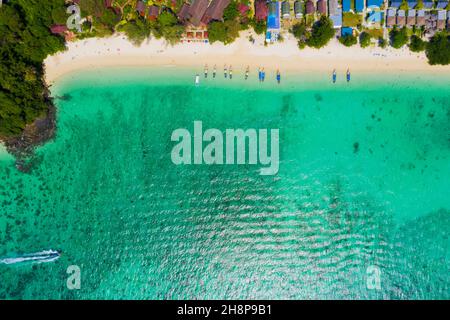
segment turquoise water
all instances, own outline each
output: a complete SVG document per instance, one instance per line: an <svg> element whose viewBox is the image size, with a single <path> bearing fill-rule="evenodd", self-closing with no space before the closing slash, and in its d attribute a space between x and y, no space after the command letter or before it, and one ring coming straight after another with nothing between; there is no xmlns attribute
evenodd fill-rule
<svg viewBox="0 0 450 320"><path fill-rule="evenodd" d="M283 299L450 299L449 263L450 197L450 76L423 75L375 76L353 74L349 85L340 77L335 85L330 83L330 75L317 74L287 75L278 86L269 73L264 84L258 84L253 73L247 83L236 69L233 80L225 80L220 72L217 79L202 80L200 87L193 87L193 70L159 69L100 69L71 75L61 80L52 89L54 96L68 96L68 100L58 100L58 133L55 140L38 149L34 158L35 169L28 174L18 172L11 157L4 154L0 159L0 259L52 249L63 252L58 260L46 263L0 265L0 298L112 299L218 299ZM170 159L172 131L178 128L193 130L194 120L202 120L204 128L272 128L280 130L280 170L276 176L261 176L256 165L209 166L205 165L175 166ZM81 290L69 290L66 286L68 265L78 265L81 271ZM367 287L367 267L376 266L380 272L380 290Z"/></svg>

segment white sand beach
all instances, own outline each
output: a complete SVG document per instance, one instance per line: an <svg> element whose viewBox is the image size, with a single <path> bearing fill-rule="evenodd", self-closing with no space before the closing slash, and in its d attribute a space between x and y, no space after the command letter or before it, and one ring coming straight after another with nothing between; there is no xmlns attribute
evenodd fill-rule
<svg viewBox="0 0 450 320"><path fill-rule="evenodd" d="M93 38L68 43L68 50L49 57L45 60L46 74L46 79L49 84L53 83L56 79L70 72L97 67L120 66L190 66L202 68L207 63L210 69L216 64L218 72L222 70L224 64L232 65L234 70L245 69L247 65L253 68L280 69L281 72L316 71L331 72L331 70L344 71L350 68L352 72L356 71L371 72L390 72L401 73L405 72L446 73L450 74L450 66L430 66L424 53L419 54L410 52L408 48L397 49L389 48L383 49L375 46L363 49L357 45L349 48L342 45L335 39L324 48L318 50L310 48L298 49L296 39L291 35L286 35L283 42L264 46L264 37L254 35L255 43L249 41L250 32L242 32L240 38L230 45L201 43L180 43L172 47L162 40L151 39L145 42L139 47L134 46L122 34L107 38Z"/></svg>

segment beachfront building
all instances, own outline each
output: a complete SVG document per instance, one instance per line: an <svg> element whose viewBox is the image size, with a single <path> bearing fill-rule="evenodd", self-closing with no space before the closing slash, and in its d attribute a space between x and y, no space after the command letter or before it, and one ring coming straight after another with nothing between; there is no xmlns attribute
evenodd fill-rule
<svg viewBox="0 0 450 320"><path fill-rule="evenodd" d="M297 19L301 19L303 16L303 11L304 11L302 2L298 1L295 1L294 6L294 12L295 16Z"/></svg>
<svg viewBox="0 0 450 320"><path fill-rule="evenodd" d="M343 27L341 30L341 36L349 36L353 35L353 28L349 27Z"/></svg>
<svg viewBox="0 0 450 320"><path fill-rule="evenodd" d="M418 2L418 0L407 0L408 7L409 9L413 9L417 6Z"/></svg>
<svg viewBox="0 0 450 320"><path fill-rule="evenodd" d="M433 1L431 0L423 0L423 8L428 9L432 9L433 7Z"/></svg>
<svg viewBox="0 0 450 320"><path fill-rule="evenodd" d="M226 7L230 4L231 0L212 0L201 20L202 23L206 25L212 21L219 21L223 19L223 14Z"/></svg>
<svg viewBox="0 0 450 320"><path fill-rule="evenodd" d="M350 12L351 8L351 5L350 0L342 0L342 4L343 12Z"/></svg>
<svg viewBox="0 0 450 320"><path fill-rule="evenodd" d="M145 17L146 13L146 4L142 1L137 1L136 6L136 10L141 17Z"/></svg>
<svg viewBox="0 0 450 320"><path fill-rule="evenodd" d="M201 22L202 19L208 7L209 1L207 0L194 0L191 4L188 11L187 16L187 20L191 25L196 27L200 26Z"/></svg>
<svg viewBox="0 0 450 320"><path fill-rule="evenodd" d="M412 27L416 25L416 10L414 9L409 9L408 11L406 24L408 27Z"/></svg>
<svg viewBox="0 0 450 320"><path fill-rule="evenodd" d="M447 12L447 30L450 31L450 10L448 11Z"/></svg>
<svg viewBox="0 0 450 320"><path fill-rule="evenodd" d="M266 1L262 0L257 0L255 3L255 19L258 21L263 21L267 19L268 15L268 7Z"/></svg>
<svg viewBox="0 0 450 320"><path fill-rule="evenodd" d="M388 9L387 12L386 27L389 28L393 28L396 23L396 10L394 9Z"/></svg>
<svg viewBox="0 0 450 320"><path fill-rule="evenodd" d="M437 30L441 31L445 29L446 19L446 11L444 10L439 10L437 13Z"/></svg>
<svg viewBox="0 0 450 320"><path fill-rule="evenodd" d="M333 28L338 29L342 27L342 10L339 6L338 0L330 0L328 1L329 13L329 17L333 23Z"/></svg>
<svg viewBox="0 0 450 320"><path fill-rule="evenodd" d="M449 1L439 0L436 6L437 9L446 9L449 4Z"/></svg>
<svg viewBox="0 0 450 320"><path fill-rule="evenodd" d="M267 23L266 42L271 43L277 42L278 40L279 35L280 31L280 6L278 1L274 2L269 2L268 9Z"/></svg>
<svg viewBox="0 0 450 320"><path fill-rule="evenodd" d="M406 19L405 10L400 9L400 10L397 11L397 26L402 27L406 25Z"/></svg>
<svg viewBox="0 0 450 320"><path fill-rule="evenodd" d="M284 19L290 18L290 6L289 1L283 1L281 6L281 10L282 16Z"/></svg>
<svg viewBox="0 0 450 320"><path fill-rule="evenodd" d="M355 0L355 11L359 13L363 12L363 11L365 7L365 0Z"/></svg>
<svg viewBox="0 0 450 320"><path fill-rule="evenodd" d="M316 10L315 11L315 6L313 2L314 1L308 0L307 1L305 5L305 8L306 14L314 14Z"/></svg>
<svg viewBox="0 0 450 320"><path fill-rule="evenodd" d="M159 7L155 6L156 5L152 5L148 7L148 16L147 16L149 20L154 21L156 20L159 15Z"/></svg>
<svg viewBox="0 0 450 320"><path fill-rule="evenodd" d="M367 0L367 7L370 8L381 8L381 7L384 2L384 0Z"/></svg>
<svg viewBox="0 0 450 320"><path fill-rule="evenodd" d="M177 16L180 22L185 23L188 21L189 15L188 16L190 5L186 3L184 3L181 7L179 12L178 12Z"/></svg>
<svg viewBox="0 0 450 320"><path fill-rule="evenodd" d="M417 27L421 27L425 26L425 10L421 9L422 10L417 10L416 25Z"/></svg>
<svg viewBox="0 0 450 320"><path fill-rule="evenodd" d="M317 11L322 15L327 15L328 11L327 10L327 0L318 0L317 3Z"/></svg>
<svg viewBox="0 0 450 320"><path fill-rule="evenodd" d="M402 3L402 1L400 0L392 0L390 3L390 7L392 8L396 8L396 9L400 8L400 7Z"/></svg>

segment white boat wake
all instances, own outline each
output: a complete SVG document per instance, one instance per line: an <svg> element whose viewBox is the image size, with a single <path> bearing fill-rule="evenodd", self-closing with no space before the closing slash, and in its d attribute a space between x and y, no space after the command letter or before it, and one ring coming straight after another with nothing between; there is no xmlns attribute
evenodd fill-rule
<svg viewBox="0 0 450 320"><path fill-rule="evenodd" d="M0 259L0 264L5 264L9 265L14 264L25 263L29 262L30 263L38 263L51 262L56 260L60 257L60 253L58 251L52 250L44 250L44 251L28 254L24 254L16 257L4 258Z"/></svg>

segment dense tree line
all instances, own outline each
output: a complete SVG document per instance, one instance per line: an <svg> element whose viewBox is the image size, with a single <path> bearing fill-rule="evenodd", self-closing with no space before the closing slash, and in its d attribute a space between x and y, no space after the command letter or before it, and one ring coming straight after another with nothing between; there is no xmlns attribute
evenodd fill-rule
<svg viewBox="0 0 450 320"><path fill-rule="evenodd" d="M58 16L57 12L60 8L64 8L64 0L56 0L48 1L44 6L40 0L15 0L3 5L0 10L0 137L7 137L20 134L27 124L31 123L38 117L46 115L50 103L43 77L44 72L42 62L48 54L52 54L65 48L64 39L51 34L49 28Z"/></svg>

